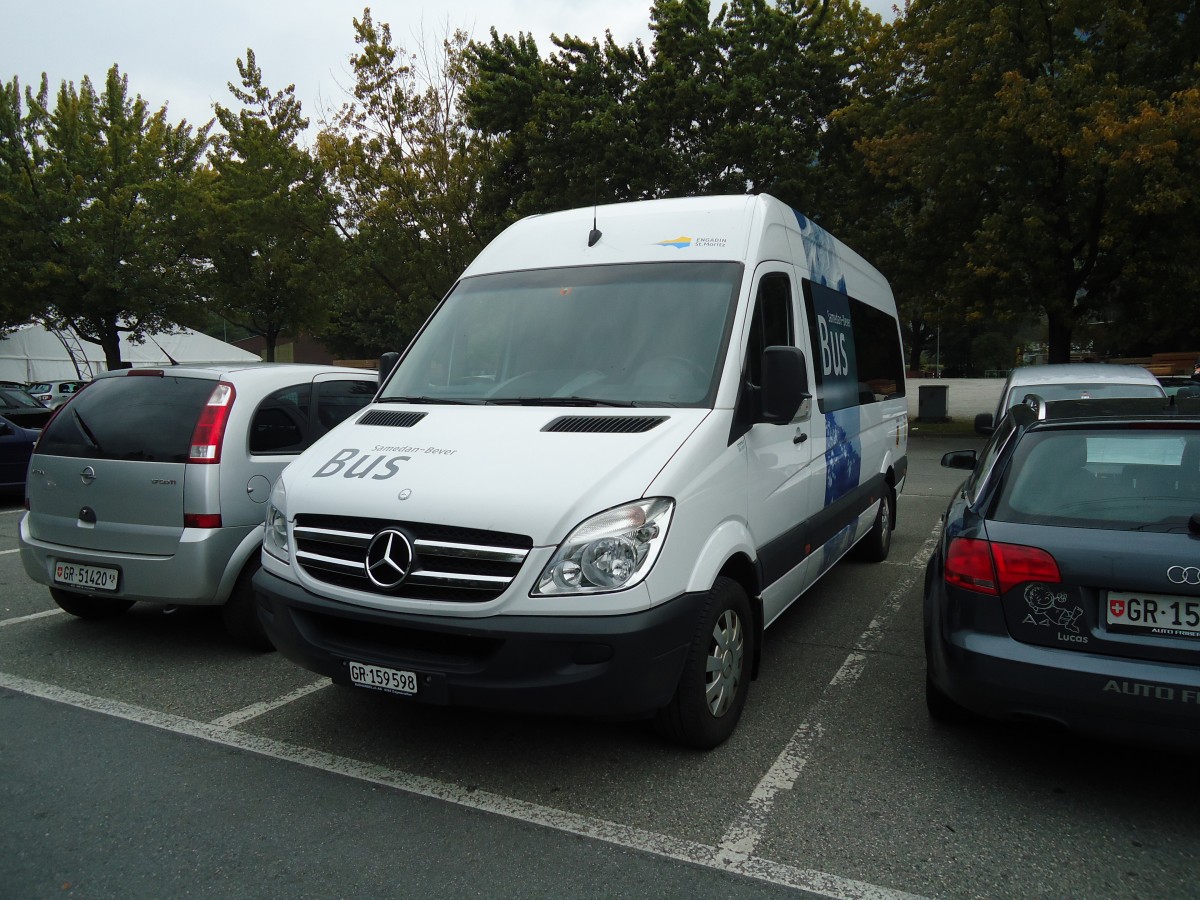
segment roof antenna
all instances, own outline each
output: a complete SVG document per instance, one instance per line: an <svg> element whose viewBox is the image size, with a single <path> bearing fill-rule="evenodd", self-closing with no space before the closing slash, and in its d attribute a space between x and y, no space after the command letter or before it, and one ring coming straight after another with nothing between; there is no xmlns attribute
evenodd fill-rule
<svg viewBox="0 0 1200 900"><path fill-rule="evenodd" d="M598 230L596 217L597 203L594 198L593 211L593 227L588 236L588 248L592 247L599 241L603 234Z"/></svg>

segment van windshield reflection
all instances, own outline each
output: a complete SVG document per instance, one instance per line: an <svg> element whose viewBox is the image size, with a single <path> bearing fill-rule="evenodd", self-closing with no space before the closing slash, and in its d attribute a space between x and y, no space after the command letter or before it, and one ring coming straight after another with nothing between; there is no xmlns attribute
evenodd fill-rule
<svg viewBox="0 0 1200 900"><path fill-rule="evenodd" d="M740 263L673 262L568 268L478 276L459 283L414 342L386 386L379 400L439 403L481 401L498 404L578 406L712 406L728 340L743 268Z"/></svg>

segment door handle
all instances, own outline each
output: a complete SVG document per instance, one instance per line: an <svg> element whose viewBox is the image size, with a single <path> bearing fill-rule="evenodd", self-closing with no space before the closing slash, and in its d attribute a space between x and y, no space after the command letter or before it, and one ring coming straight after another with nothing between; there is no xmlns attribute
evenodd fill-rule
<svg viewBox="0 0 1200 900"><path fill-rule="evenodd" d="M800 444L804 442L808 439L807 433L803 431L798 431L798 433L794 436L793 441L794 444Z"/></svg>

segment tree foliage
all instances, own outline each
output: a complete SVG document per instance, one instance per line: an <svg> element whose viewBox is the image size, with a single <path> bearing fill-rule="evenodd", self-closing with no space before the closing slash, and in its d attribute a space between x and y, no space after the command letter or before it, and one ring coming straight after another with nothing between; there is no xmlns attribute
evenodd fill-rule
<svg viewBox="0 0 1200 900"><path fill-rule="evenodd" d="M0 92L0 220L5 261L0 266L0 281L9 325L35 316L75 330L81 337L102 345L109 368L120 366L120 334L129 332L135 340L180 321L195 294L196 260L189 250L187 236L195 227L195 205L188 185L208 144L208 125L193 133L186 121L171 125L165 107L151 114L141 96L129 97L128 80L114 64L99 94L86 76L79 85L63 82L52 106L45 77L37 94L26 88L23 96L15 76Z"/></svg>
<svg viewBox="0 0 1200 900"><path fill-rule="evenodd" d="M1082 324L1128 304L1141 304L1148 290L1196 290L1196 266L1180 258L1196 240L1196 156L1199 119L1196 58L1199 21L1195 0L1157 0L1116 5L1100 0L1030 3L1019 0L913 0L897 25L899 48L891 74L898 86L858 120L865 127L860 146L871 167L902 205L902 220L918 237L917 252L935 251L926 271L929 294L951 298L965 316L1014 318L1033 310L1046 316L1051 361L1068 361L1074 333Z"/></svg>
<svg viewBox="0 0 1200 900"><path fill-rule="evenodd" d="M722 192L770 191L799 206L821 188L822 141L834 113L854 97L862 53L879 37L880 20L849 0L729 0L710 21L708 0L657 0L651 10L652 46L618 45L608 33L603 42L570 36L552 38L556 49L543 60L532 37L491 34L491 40L469 48L473 77L464 94L469 124L497 141L499 164L521 213L599 202Z"/></svg>
<svg viewBox="0 0 1200 900"><path fill-rule="evenodd" d="M348 250L345 289L337 294L324 339L347 352L370 354L403 346L462 269L495 232L496 203L488 197L496 182L484 182L490 162L490 146L464 122L460 101L466 74L462 61L468 41L464 32L447 33L438 46L410 54L394 43L387 23L376 23L368 8L353 24L358 51L349 59L354 77L353 96L318 137L317 155L329 173L341 199L337 225Z"/></svg>
<svg viewBox="0 0 1200 900"><path fill-rule="evenodd" d="M198 242L210 264L202 284L215 310L231 322L265 339L267 360L273 360L280 335L316 330L324 323L324 304L337 280L333 277L342 252L333 227L335 202L326 187L323 172L308 151L297 145L299 136L308 124L292 85L273 93L264 83L252 49L247 49L245 59L236 61L241 85L227 85L242 108L236 111L218 104L215 112L224 132L216 141L204 190L205 212Z"/></svg>
<svg viewBox="0 0 1200 900"><path fill-rule="evenodd" d="M40 313L116 350L120 328L143 332L182 320L184 304L202 295L229 318L274 342L282 331L308 327L342 356L366 356L404 345L481 246L519 215L594 203L710 193L770 192L828 227L874 262L894 286L913 368L939 336L953 363L1005 365L1019 326L1045 319L1053 359L1064 360L1082 335L1109 352L1143 352L1174 341L1200 345L1200 320L1180 312L1199 287L1200 12L1193 0L910 0L892 25L851 0L728 0L713 14L709 0L654 0L649 47L604 37L554 36L547 55L524 33L472 42L448 28L440 40L406 51L368 8L354 21L353 88L310 152L297 144L305 123L293 91L269 92L249 50L230 89L241 109L217 108L222 134L202 168L210 137L147 109L114 66L99 95L88 81L62 86L53 105L44 79L37 95L13 82L0 86L0 330Z"/></svg>

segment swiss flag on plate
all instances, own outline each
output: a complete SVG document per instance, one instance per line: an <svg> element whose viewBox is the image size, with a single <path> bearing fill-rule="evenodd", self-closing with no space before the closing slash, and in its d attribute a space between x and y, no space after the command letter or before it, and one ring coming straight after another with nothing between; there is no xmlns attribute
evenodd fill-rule
<svg viewBox="0 0 1200 900"><path fill-rule="evenodd" d="M1122 600L1110 600L1110 612L1115 617L1122 617L1125 613L1126 603Z"/></svg>

